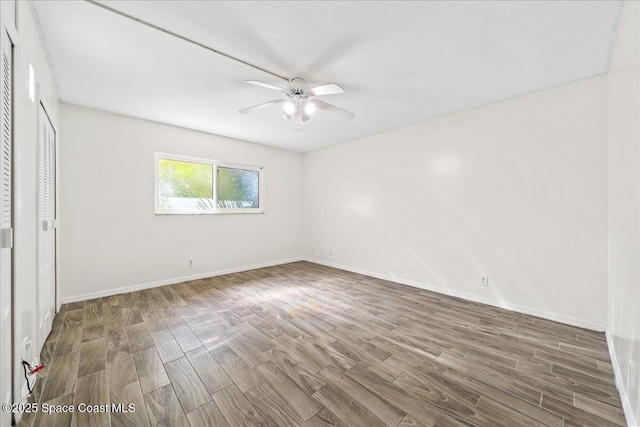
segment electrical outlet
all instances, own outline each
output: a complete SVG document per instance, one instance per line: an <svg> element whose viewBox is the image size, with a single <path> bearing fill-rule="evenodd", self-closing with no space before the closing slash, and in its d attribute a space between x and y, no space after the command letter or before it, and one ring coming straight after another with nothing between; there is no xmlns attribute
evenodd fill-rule
<svg viewBox="0 0 640 427"><path fill-rule="evenodd" d="M315 254L315 248L311 248L311 254Z"/></svg>
<svg viewBox="0 0 640 427"><path fill-rule="evenodd" d="M628 369L628 375L630 387L631 390L635 390L638 386L638 379L636 378L636 374L634 361L630 360L629 362Z"/></svg>
<svg viewBox="0 0 640 427"><path fill-rule="evenodd" d="M329 256L333 256L333 250L330 250L329 252Z"/></svg>
<svg viewBox="0 0 640 427"><path fill-rule="evenodd" d="M194 264L192 259L189 259L187 264L189 268L190 267L193 267Z"/></svg>
<svg viewBox="0 0 640 427"><path fill-rule="evenodd" d="M480 286L485 286L485 287L489 285L489 277L487 276L481 276L480 279Z"/></svg>

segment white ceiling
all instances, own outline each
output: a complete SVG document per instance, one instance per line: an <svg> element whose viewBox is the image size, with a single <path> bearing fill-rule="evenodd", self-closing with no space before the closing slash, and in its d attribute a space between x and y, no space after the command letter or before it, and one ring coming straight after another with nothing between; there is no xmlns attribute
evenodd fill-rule
<svg viewBox="0 0 640 427"><path fill-rule="evenodd" d="M244 83L248 78L278 84L274 77L132 21L84 1L34 1L34 6L62 101L303 152L365 136L517 95L608 72L622 1L588 2L559 1L535 2L276 2L134 1L101 3L287 77L301 76L313 84L334 82L343 86L347 93L322 97L327 101L357 114L350 123L323 111L316 112L303 132L294 132L292 123L282 118L277 107L240 115L237 110L279 97L279 93Z"/></svg>

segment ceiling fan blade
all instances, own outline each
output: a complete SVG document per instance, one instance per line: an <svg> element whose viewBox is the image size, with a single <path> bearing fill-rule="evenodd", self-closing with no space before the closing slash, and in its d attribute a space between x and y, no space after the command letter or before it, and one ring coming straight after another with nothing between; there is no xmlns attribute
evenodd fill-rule
<svg viewBox="0 0 640 427"><path fill-rule="evenodd" d="M280 91L284 91L285 89L281 87L259 81L251 80L247 80L244 82L251 84L262 87L266 88Z"/></svg>
<svg viewBox="0 0 640 427"><path fill-rule="evenodd" d="M344 89L340 86L336 84L332 83L315 87L308 90L309 95L313 96L317 96L335 94L344 93Z"/></svg>
<svg viewBox="0 0 640 427"><path fill-rule="evenodd" d="M260 109L275 105L282 104L287 101L284 99L276 99L278 100L274 100L266 102L247 108L239 111L239 113L244 114Z"/></svg>
<svg viewBox="0 0 640 427"><path fill-rule="evenodd" d="M317 99L314 99L313 103L314 102L317 108L327 111L333 112L339 114L343 119L347 120L351 120L356 115L353 113L333 105Z"/></svg>

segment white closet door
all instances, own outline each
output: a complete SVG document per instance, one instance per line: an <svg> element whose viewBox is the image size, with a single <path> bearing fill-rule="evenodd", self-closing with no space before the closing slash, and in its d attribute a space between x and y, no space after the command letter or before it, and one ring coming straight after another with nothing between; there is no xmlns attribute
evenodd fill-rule
<svg viewBox="0 0 640 427"><path fill-rule="evenodd" d="M56 185L56 155L55 130L44 108L41 103L39 110L39 180L38 213L39 220L38 259L39 272L38 279L38 344L35 349L40 349L51 330L55 308L55 237Z"/></svg>
<svg viewBox="0 0 640 427"><path fill-rule="evenodd" d="M13 57L13 45L4 28L0 27L2 32L0 40L1 57L0 62L0 164L0 395L3 403L11 403L11 390L12 386L11 373L12 344L11 340L12 326L11 303L12 281L12 248L13 244L12 227L12 96L13 81L12 77ZM11 425L10 412L0 411L0 426Z"/></svg>

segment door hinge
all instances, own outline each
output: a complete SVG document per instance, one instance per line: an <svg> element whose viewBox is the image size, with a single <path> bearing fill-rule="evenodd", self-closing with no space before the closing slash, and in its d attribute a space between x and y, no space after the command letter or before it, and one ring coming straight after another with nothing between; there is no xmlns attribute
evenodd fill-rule
<svg viewBox="0 0 640 427"><path fill-rule="evenodd" d="M13 229L11 228L5 228L0 230L0 248L13 248Z"/></svg>

